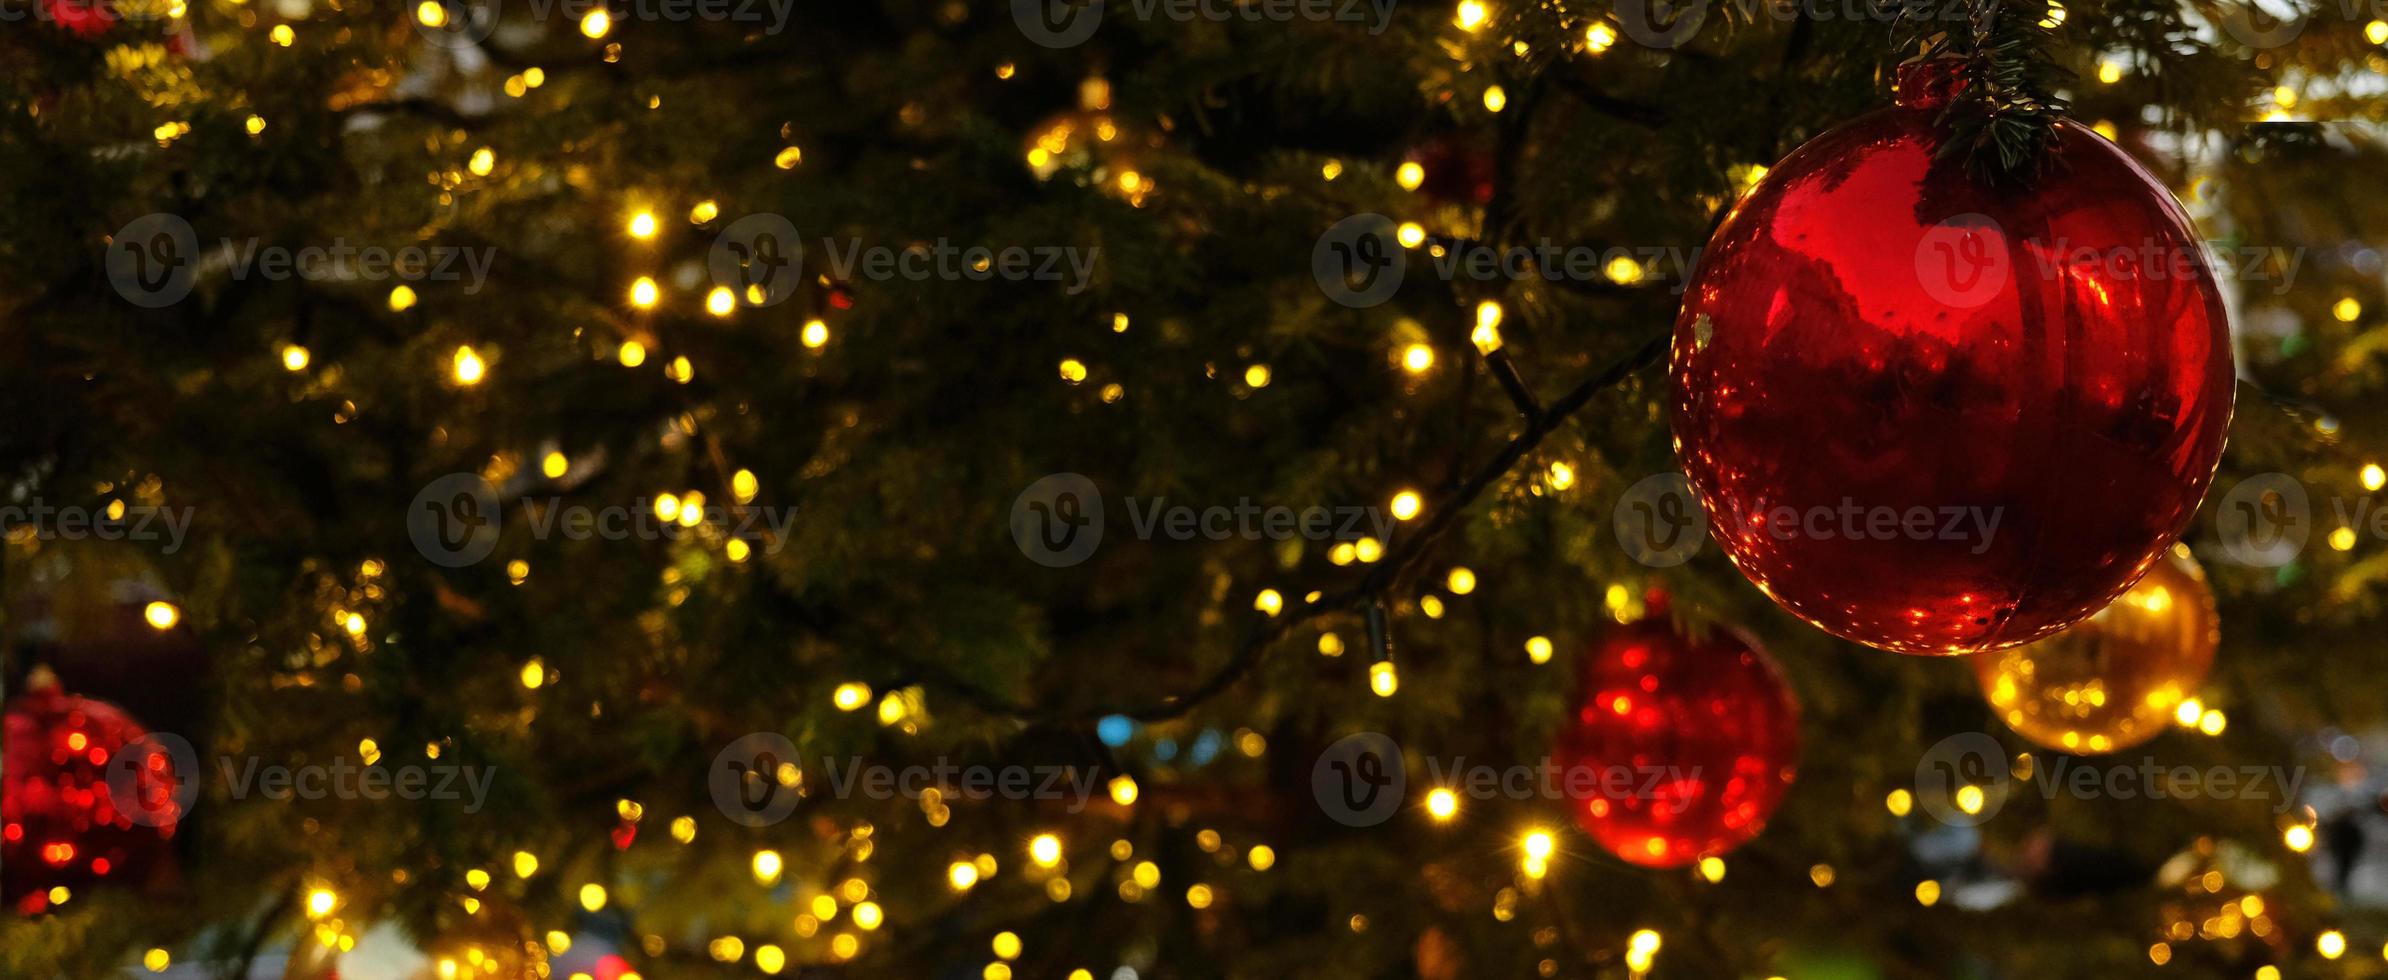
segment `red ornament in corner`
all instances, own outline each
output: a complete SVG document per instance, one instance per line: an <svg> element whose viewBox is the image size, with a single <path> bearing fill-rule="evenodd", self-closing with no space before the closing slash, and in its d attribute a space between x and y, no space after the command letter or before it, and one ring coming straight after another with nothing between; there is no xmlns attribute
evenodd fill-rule
<svg viewBox="0 0 2388 980"><path fill-rule="evenodd" d="M1559 790L1569 798L1575 821L1601 846L1630 864L1669 868L1727 852L1756 837L1784 798L1795 777L1799 747L1798 708L1778 669L1756 645L1731 630L1716 629L1696 637L1677 632L1666 613L1664 597L1653 596L1646 618L1612 631L1579 666L1578 708L1562 727L1554 749Z"/></svg>
<svg viewBox="0 0 2388 980"><path fill-rule="evenodd" d="M2193 225L2163 185L2113 144L2069 119L2055 124L2055 159L2027 186L1977 181L1960 155L1941 156L1940 110L1959 84L1942 63L1903 71L1900 104L1834 128L1791 153L1735 206L1706 249L1676 322L1671 363L1672 419L1679 459L1723 549L1745 575L1790 612L1843 638L1906 654L1952 655L2004 648L2046 637L2097 612L2128 588L2187 527L2213 477L2231 413L2234 378L2226 310Z"/></svg>
<svg viewBox="0 0 2388 980"><path fill-rule="evenodd" d="M0 901L28 916L48 909L58 888L69 898L82 889L108 883L143 883L170 866L172 837L184 812L176 797L178 765L144 728L110 704L63 693L46 670L36 669L27 692L9 701L0 723L0 879Z"/></svg>

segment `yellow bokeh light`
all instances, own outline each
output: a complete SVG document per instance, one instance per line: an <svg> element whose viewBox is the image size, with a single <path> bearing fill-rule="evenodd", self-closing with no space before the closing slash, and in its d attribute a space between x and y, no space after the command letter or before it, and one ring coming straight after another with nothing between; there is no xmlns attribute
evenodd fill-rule
<svg viewBox="0 0 2388 980"><path fill-rule="evenodd" d="M610 14L603 8L591 9L581 20L579 27L584 36L591 39L603 38L610 30L612 25Z"/></svg>
<svg viewBox="0 0 2388 980"><path fill-rule="evenodd" d="M452 356L452 375L457 384L468 386L477 384L485 378L486 364L474 349L468 345L462 345L457 348Z"/></svg>
<svg viewBox="0 0 2388 980"><path fill-rule="evenodd" d="M660 288L652 277L641 276L633 282L630 291L630 299L634 307L642 310L652 308L659 300Z"/></svg>
<svg viewBox="0 0 2388 980"><path fill-rule="evenodd" d="M1462 29L1471 32L1479 31L1489 19L1490 10L1482 0L1461 0L1455 11L1453 22Z"/></svg>
<svg viewBox="0 0 2388 980"><path fill-rule="evenodd" d="M181 613L178 607L173 603L164 601L153 601L144 606L144 619L153 628L161 631L173 628L179 621Z"/></svg>
<svg viewBox="0 0 2388 980"><path fill-rule="evenodd" d="M1396 520L1406 521L1415 518L1423 508L1420 496L1414 491L1405 489L1395 494L1390 503L1391 512Z"/></svg>
<svg viewBox="0 0 2388 980"><path fill-rule="evenodd" d="M282 363L286 370L296 372L304 370L310 362L311 355L308 349L302 346L294 344L284 345L281 353Z"/></svg>
<svg viewBox="0 0 2388 980"><path fill-rule="evenodd" d="M1426 803L1426 808L1430 816L1438 822L1447 822L1455 818L1460 807L1457 794L1448 788L1438 787L1429 792Z"/></svg>
<svg viewBox="0 0 2388 980"><path fill-rule="evenodd" d="M1502 86L1494 85L1489 87L1484 91L1482 99L1483 104L1488 111L1498 113L1504 109L1507 101L1505 91Z"/></svg>
<svg viewBox="0 0 2388 980"><path fill-rule="evenodd" d="M1414 374L1422 373L1432 368L1435 358L1434 349L1424 344L1412 344L1403 349L1401 362L1405 371Z"/></svg>

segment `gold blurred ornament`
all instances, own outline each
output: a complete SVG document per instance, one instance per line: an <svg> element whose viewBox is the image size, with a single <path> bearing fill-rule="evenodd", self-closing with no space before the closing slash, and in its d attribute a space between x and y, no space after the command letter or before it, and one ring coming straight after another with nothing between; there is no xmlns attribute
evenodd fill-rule
<svg viewBox="0 0 2388 980"><path fill-rule="evenodd" d="M1080 108L1055 114L1033 126L1023 142L1022 154L1029 171L1041 182L1061 176L1139 205L1155 190L1152 174L1142 165L1162 144L1161 133L1129 126L1111 112L1109 83L1093 77L1081 84Z"/></svg>
<svg viewBox="0 0 2388 980"><path fill-rule="evenodd" d="M2178 706L2193 695L2208 674L2219 639L2218 621L2206 576L2182 545L2174 544L2129 591L2091 618L2052 637L2021 646L1974 656L1974 666L1985 697L2011 729L2045 748L2094 755L2128 748L2150 740L2170 723Z"/></svg>

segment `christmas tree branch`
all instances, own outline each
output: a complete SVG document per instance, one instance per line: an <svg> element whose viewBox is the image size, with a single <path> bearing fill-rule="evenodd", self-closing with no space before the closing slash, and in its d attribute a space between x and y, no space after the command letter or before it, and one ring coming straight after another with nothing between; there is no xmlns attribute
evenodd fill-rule
<svg viewBox="0 0 2388 980"><path fill-rule="evenodd" d="M1417 532L1399 540L1361 582L1324 596L1301 609L1272 619L1240 647L1234 656L1187 690L1146 704L1123 708L1090 708L1051 713L1007 710L1013 703L973 684L951 689L982 709L1027 721L1081 721L1115 714L1146 722L1179 717L1226 690L1258 666L1277 640L1310 621L1371 601L1390 590L1452 524L1463 511L1562 424L1594 398L1661 358L1668 347L1672 331L1659 332L1568 391L1449 493L1428 504L1429 515Z"/></svg>
<svg viewBox="0 0 2388 980"><path fill-rule="evenodd" d="M2047 0L1891 0L1894 49L1919 52L1915 60L1946 58L1960 61L1961 85L1952 92L1940 119L1951 135L1941 151L1944 156L1963 156L1975 176L1989 181L2030 181L2045 165L2057 121L2069 103L2054 94L2073 74L2055 63L2049 51L2062 16Z"/></svg>

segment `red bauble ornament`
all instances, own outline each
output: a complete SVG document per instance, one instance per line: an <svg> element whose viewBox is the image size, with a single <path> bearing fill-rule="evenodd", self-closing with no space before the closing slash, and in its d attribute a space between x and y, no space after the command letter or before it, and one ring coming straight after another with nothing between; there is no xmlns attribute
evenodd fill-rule
<svg viewBox="0 0 2388 980"><path fill-rule="evenodd" d="M2234 379L2225 308L2189 220L2159 182L2112 144L2069 120L2056 124L2055 158L2033 184L1992 186L1972 178L1959 154L1940 159L1939 102L1949 94L1944 69L1929 65L1903 73L1901 103L1830 130L1787 156L1739 203L1711 241L1690 286L1672 339L1672 413L1679 458L1725 552L1752 581L1789 611L1836 635L1902 653L1947 655L2004 648L2048 636L2097 612L2128 588L2187 526L2215 473L2231 411Z"/></svg>
<svg viewBox="0 0 2388 980"><path fill-rule="evenodd" d="M168 865L172 837L183 813L175 799L175 766L168 755L143 738L149 733L125 714L104 702L64 694L38 671L33 689L9 703L0 724L0 901L28 915L47 909L51 889L63 886L71 892L105 882L142 882ZM118 801L113 787L130 787L137 798Z"/></svg>
<svg viewBox="0 0 2388 980"><path fill-rule="evenodd" d="M1612 632L1580 667L1579 707L1562 728L1554 751L1561 791L1571 799L1574 818L1594 840L1626 862L1653 867L1678 866L1734 849L1757 835L1785 795L1795 776L1799 738L1797 710L1792 694L1771 661L1748 639L1721 628L1693 638L1675 631L1659 601L1645 619Z"/></svg>

